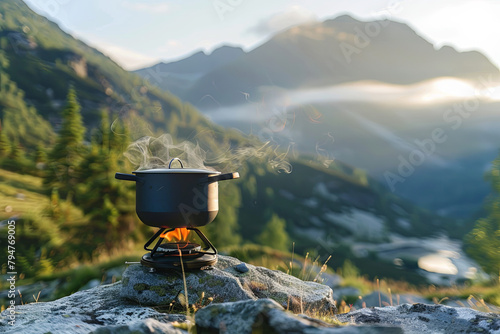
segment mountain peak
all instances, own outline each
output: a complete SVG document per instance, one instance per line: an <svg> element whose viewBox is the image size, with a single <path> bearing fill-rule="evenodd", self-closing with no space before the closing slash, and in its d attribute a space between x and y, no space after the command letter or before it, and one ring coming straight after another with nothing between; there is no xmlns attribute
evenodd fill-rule
<svg viewBox="0 0 500 334"><path fill-rule="evenodd" d="M136 70L139 74L144 71L154 68L156 71L160 71L163 73L176 74L199 73L205 73L218 67L234 60L245 54L242 48L232 46L224 45L215 49L211 52L206 52L202 50L198 51L183 59L176 61L166 63L162 62L147 68Z"/></svg>
<svg viewBox="0 0 500 334"><path fill-rule="evenodd" d="M232 53L236 54L241 55L245 53L242 48L237 46L224 45L220 47L213 50L209 55L216 55Z"/></svg>
<svg viewBox="0 0 500 334"><path fill-rule="evenodd" d="M233 62L246 54L242 48L228 45L224 45L209 52L199 51L181 60L168 63L162 62L147 68L136 70L135 72L142 76L155 81L154 83L158 85L165 90L169 91L177 95L182 95L186 91L202 76L216 69ZM168 81L161 78L157 80L158 77L168 77Z"/></svg>
<svg viewBox="0 0 500 334"><path fill-rule="evenodd" d="M331 19L329 19L324 21L323 24L336 23L357 23L361 22L350 15L348 14L343 14Z"/></svg>

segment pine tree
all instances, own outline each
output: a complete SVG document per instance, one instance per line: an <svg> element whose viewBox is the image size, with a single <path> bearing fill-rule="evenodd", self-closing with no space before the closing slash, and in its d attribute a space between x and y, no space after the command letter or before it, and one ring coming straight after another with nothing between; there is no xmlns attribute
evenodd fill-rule
<svg viewBox="0 0 500 334"><path fill-rule="evenodd" d="M477 221L474 228L466 237L467 251L482 267L487 272L496 275L500 275L500 155L493 163L493 167L487 175L487 179L492 183L493 193L488 200L487 207L490 213L486 218L482 218Z"/></svg>
<svg viewBox="0 0 500 334"><path fill-rule="evenodd" d="M12 141L10 151L8 155L8 158L13 161L17 161L21 160L22 156L23 156L23 152L18 141L17 140L13 140L15 141Z"/></svg>
<svg viewBox="0 0 500 334"><path fill-rule="evenodd" d="M37 164L42 164L46 162L47 158L46 152L42 145L38 145L36 148L35 154L34 157L34 162Z"/></svg>
<svg viewBox="0 0 500 334"><path fill-rule="evenodd" d="M79 166L81 182L75 187L75 200L83 211L93 223L92 227L93 239L85 241L91 250L90 255L101 246L105 245L104 249L110 251L124 245L120 241L127 235L134 233L127 227L119 223L122 216L133 213L135 207L133 203L133 192L128 188L130 184L114 180L114 173L120 170L121 152L113 147L113 133L110 127L108 112L103 111L101 119L101 126L94 132L91 148L83 157Z"/></svg>
<svg viewBox="0 0 500 334"><path fill-rule="evenodd" d="M289 250L290 246L290 240L288 235L285 229L286 223L284 219L282 219L277 215L273 213L271 220L267 223L265 228L262 232L258 237L258 242L263 245L271 247L275 249L285 251Z"/></svg>
<svg viewBox="0 0 500 334"><path fill-rule="evenodd" d="M80 112L81 108L78 102L75 90L71 87L67 96L67 103L62 113L62 124L55 144L48 157L47 173L44 182L45 186L50 190L54 187L58 187L61 196L67 196L74 188L78 182L78 166L85 151L83 144L85 129Z"/></svg>
<svg viewBox="0 0 500 334"><path fill-rule="evenodd" d="M52 191L50 199L50 203L46 210L50 218L51 218L55 221L59 221L61 218L61 213L60 200L58 190L57 188L53 188Z"/></svg>
<svg viewBox="0 0 500 334"><path fill-rule="evenodd" d="M5 157L9 154L10 150L10 146L11 146L7 137L5 131L4 131L0 129L0 159L1 157Z"/></svg>

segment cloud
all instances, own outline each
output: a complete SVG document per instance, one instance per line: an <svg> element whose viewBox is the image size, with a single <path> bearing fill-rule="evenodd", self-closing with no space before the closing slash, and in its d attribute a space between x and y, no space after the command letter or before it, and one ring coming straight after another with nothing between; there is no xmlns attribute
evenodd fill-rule
<svg viewBox="0 0 500 334"><path fill-rule="evenodd" d="M170 10L169 9L169 5L165 3L145 2L125 2L126 7L130 9L148 13L151 14L161 14L165 13Z"/></svg>
<svg viewBox="0 0 500 334"><path fill-rule="evenodd" d="M281 12L265 19L260 20L257 24L249 29L248 32L259 36L272 34L290 27L296 25L311 22L317 21L317 16L311 12L304 8L299 6L293 6L283 12Z"/></svg>
<svg viewBox="0 0 500 334"><path fill-rule="evenodd" d="M96 38L92 38L90 43L86 43L97 49L110 58L126 70L130 71L141 68L146 67L159 62L161 60L158 58L149 56L126 48L121 46L111 44L107 42L100 40Z"/></svg>
<svg viewBox="0 0 500 334"><path fill-rule="evenodd" d="M173 39L169 39L162 45L156 48L156 50L155 50L157 54L166 54L170 56L174 51L178 51L181 47L182 49L182 44L177 40Z"/></svg>

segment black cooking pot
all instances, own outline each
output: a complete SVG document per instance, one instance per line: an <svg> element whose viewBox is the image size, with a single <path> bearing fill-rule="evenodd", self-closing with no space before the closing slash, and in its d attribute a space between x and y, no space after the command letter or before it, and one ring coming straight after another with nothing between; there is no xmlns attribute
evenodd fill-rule
<svg viewBox="0 0 500 334"><path fill-rule="evenodd" d="M170 161L168 169L154 169L134 171L135 175L119 173L114 174L116 179L132 181L136 181L136 212L142 222L149 226L165 228L194 227L204 226L214 220L219 210L218 199L218 181L239 178L239 173L220 174L220 172L201 169L190 169L184 168L180 159L175 158ZM178 161L182 168L171 168L173 161Z"/></svg>

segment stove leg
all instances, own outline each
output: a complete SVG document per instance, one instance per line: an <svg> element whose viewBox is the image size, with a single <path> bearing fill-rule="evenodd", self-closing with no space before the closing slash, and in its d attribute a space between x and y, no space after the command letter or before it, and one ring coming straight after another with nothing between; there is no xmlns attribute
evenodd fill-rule
<svg viewBox="0 0 500 334"><path fill-rule="evenodd" d="M145 245L144 248L146 250L151 251L151 256L154 256L155 252L156 254L157 249L164 240L164 239L159 236L167 229L165 228L160 228L148 241ZM153 241L158 238L158 239L155 245L152 249L148 248L153 242ZM174 229L170 229L169 231L173 230Z"/></svg>
<svg viewBox="0 0 500 334"><path fill-rule="evenodd" d="M188 227L187 229L196 232L197 234L203 242L204 242L214 251L210 253L208 252L206 252L206 254L211 255L217 255L217 251L216 249L208 239L200 230L196 228L192 228Z"/></svg>
<svg viewBox="0 0 500 334"><path fill-rule="evenodd" d="M162 234L166 229L167 228L160 228L146 243L144 246L144 249L149 251L152 250L148 248L152 242Z"/></svg>

